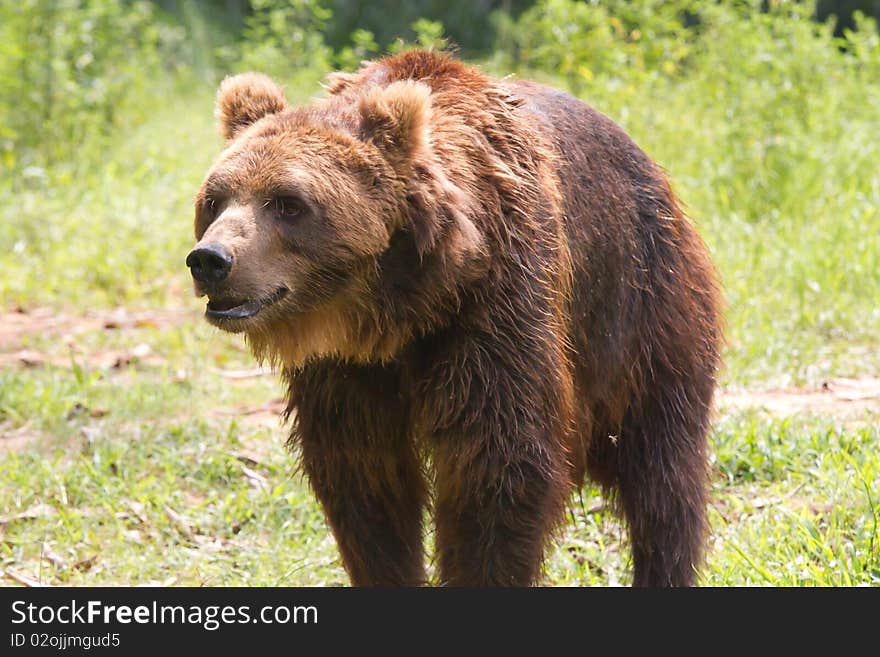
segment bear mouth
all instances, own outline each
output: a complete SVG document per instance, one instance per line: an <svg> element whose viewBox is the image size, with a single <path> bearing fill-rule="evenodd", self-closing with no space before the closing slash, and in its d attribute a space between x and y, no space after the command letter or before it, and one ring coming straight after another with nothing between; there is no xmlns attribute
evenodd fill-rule
<svg viewBox="0 0 880 657"><path fill-rule="evenodd" d="M287 288L281 287L268 297L256 300L225 298L209 299L206 309L206 318L215 322L250 319L260 313L263 309L280 301L288 292Z"/></svg>

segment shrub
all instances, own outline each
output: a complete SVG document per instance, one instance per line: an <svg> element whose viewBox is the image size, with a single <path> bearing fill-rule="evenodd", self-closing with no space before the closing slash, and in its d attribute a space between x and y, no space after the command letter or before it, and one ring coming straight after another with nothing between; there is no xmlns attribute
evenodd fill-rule
<svg viewBox="0 0 880 657"><path fill-rule="evenodd" d="M306 72L323 71L327 70L332 60L332 51L324 42L323 31L331 13L315 0L251 0L253 12L245 19L245 26L239 48L234 54L238 61L232 65L238 70L257 70L283 80L291 80Z"/></svg>
<svg viewBox="0 0 880 657"><path fill-rule="evenodd" d="M121 0L24 0L0 3L0 150L4 164L11 168L19 165L48 163L76 157L78 145L92 138L105 136L123 120L132 118L131 103L150 87L160 66L160 50L171 51L182 37L180 31L156 21L151 6L145 2L128 3Z"/></svg>

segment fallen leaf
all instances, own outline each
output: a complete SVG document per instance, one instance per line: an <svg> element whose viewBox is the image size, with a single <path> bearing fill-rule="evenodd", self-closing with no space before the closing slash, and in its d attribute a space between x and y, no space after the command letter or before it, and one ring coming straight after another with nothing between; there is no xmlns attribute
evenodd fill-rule
<svg viewBox="0 0 880 657"><path fill-rule="evenodd" d="M2 526L18 520L28 520L42 518L57 515L58 511L53 507L47 504L41 503L29 508L21 513L7 516L0 516L0 526Z"/></svg>
<svg viewBox="0 0 880 657"><path fill-rule="evenodd" d="M31 350L22 350L16 353L16 357L19 362L26 367L38 367L45 364L46 359L44 354Z"/></svg>
<svg viewBox="0 0 880 657"><path fill-rule="evenodd" d="M266 490L269 486L268 480L264 476L242 464L241 467L243 473L251 485L258 490Z"/></svg>
<svg viewBox="0 0 880 657"><path fill-rule="evenodd" d="M17 572L10 569L5 569L2 574L8 578L21 584L26 587L36 588L46 586L39 581L31 577Z"/></svg>
<svg viewBox="0 0 880 657"><path fill-rule="evenodd" d="M166 504L163 508L166 514L179 531L187 537L191 539L196 532L195 531L191 523L183 516L175 511Z"/></svg>
<svg viewBox="0 0 880 657"><path fill-rule="evenodd" d="M126 505L133 515L142 524L147 524L146 513L145 514L146 508L144 504L136 501L127 501Z"/></svg>
<svg viewBox="0 0 880 657"><path fill-rule="evenodd" d="M134 347L131 351L131 355L135 358L141 359L149 356L152 352L152 348L149 344L145 343L140 343Z"/></svg>
<svg viewBox="0 0 880 657"><path fill-rule="evenodd" d="M41 557L51 563L55 568L62 569L66 568L66 563L63 558L52 550L47 543L44 543L41 553Z"/></svg>
<svg viewBox="0 0 880 657"><path fill-rule="evenodd" d="M143 532L137 529L133 529L129 530L125 530L124 533L127 538L132 541L139 544L143 542L144 537Z"/></svg>
<svg viewBox="0 0 880 657"><path fill-rule="evenodd" d="M127 352L121 352L111 351L101 356L98 361L98 366L102 369L119 369L128 365L132 362L132 356Z"/></svg>
<svg viewBox="0 0 880 657"><path fill-rule="evenodd" d="M255 454L250 454L243 452L236 452L226 451L226 455L236 459L247 466L263 466L264 464L259 460Z"/></svg>
<svg viewBox="0 0 880 657"><path fill-rule="evenodd" d="M71 420L84 414L89 410L86 406L81 403L77 402L71 408L66 415L66 420Z"/></svg>
<svg viewBox="0 0 880 657"><path fill-rule="evenodd" d="M221 551L231 544L230 540L219 537L196 535L198 536L194 536L194 541L200 548L209 550L210 551Z"/></svg>
<svg viewBox="0 0 880 657"><path fill-rule="evenodd" d="M98 554L97 553L87 557L79 560L72 565L71 569L80 571L85 572L91 569L93 565L97 562L98 558Z"/></svg>
<svg viewBox="0 0 880 657"><path fill-rule="evenodd" d="M240 532L244 525L246 524L255 517L255 514L252 514L247 517L234 523L231 528L233 534L236 535Z"/></svg>

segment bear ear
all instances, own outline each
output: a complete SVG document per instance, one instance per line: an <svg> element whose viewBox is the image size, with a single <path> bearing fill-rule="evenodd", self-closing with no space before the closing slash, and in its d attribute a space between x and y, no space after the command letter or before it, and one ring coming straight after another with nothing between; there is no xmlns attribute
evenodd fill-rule
<svg viewBox="0 0 880 657"><path fill-rule="evenodd" d="M224 78L218 90L215 114L217 118L219 130L228 141L242 130L264 116L283 111L287 106L286 100L280 87L267 76L259 73L246 73Z"/></svg>
<svg viewBox="0 0 880 657"><path fill-rule="evenodd" d="M429 144L429 124L431 109L430 88L423 83L410 80L396 81L385 87L379 87L371 90L362 97L359 104L359 110L362 122L363 137L377 145L393 160L413 159L416 154L425 151Z"/></svg>
<svg viewBox="0 0 880 657"><path fill-rule="evenodd" d="M352 86L356 82L358 77L356 73L341 72L337 71L329 74L325 77L324 87L330 95L336 95L344 91Z"/></svg>

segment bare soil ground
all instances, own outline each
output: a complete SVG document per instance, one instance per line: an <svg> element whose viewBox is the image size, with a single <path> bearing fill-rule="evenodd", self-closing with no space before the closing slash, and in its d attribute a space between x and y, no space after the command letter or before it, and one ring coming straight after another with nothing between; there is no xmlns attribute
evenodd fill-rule
<svg viewBox="0 0 880 657"><path fill-rule="evenodd" d="M92 332L103 331L128 331L147 328L161 329L182 323L191 316L190 312L174 310L160 310L136 313L121 307L112 310L89 313L81 317L57 312L49 308L21 309L0 313L0 367L36 367L51 365L64 367L72 364L71 354L77 356L76 360L98 368L121 367L135 361L158 364L152 357L151 348L146 343L125 351L113 350L103 350L94 353L82 354L76 337ZM55 347L49 353L28 347L34 338L58 338Z"/></svg>
<svg viewBox="0 0 880 657"><path fill-rule="evenodd" d="M849 417L854 415L875 414L880 415L880 378L864 378L835 378L824 381L818 388L799 388L763 391L733 390L722 390L719 394L716 403L720 409L744 410L750 408L761 408L781 417L802 413L826 414Z"/></svg>

